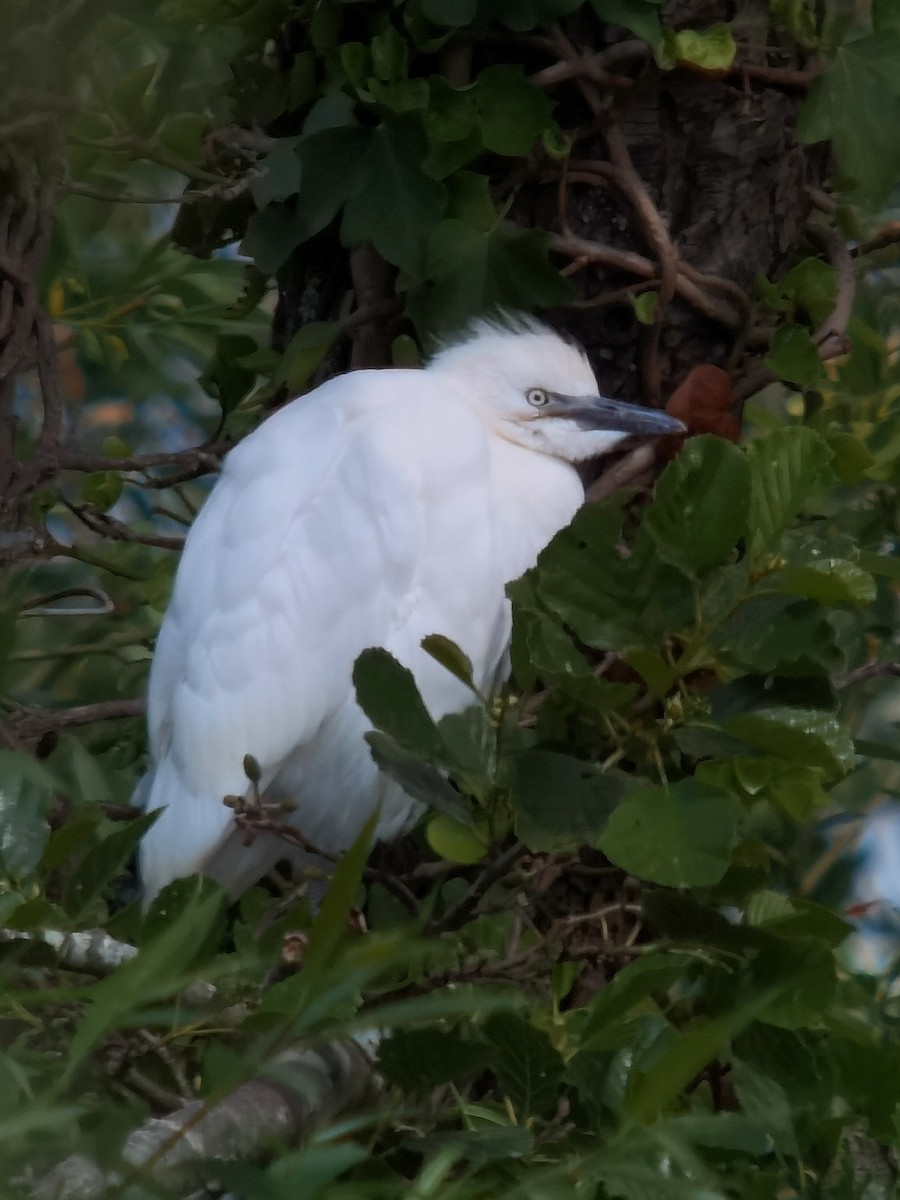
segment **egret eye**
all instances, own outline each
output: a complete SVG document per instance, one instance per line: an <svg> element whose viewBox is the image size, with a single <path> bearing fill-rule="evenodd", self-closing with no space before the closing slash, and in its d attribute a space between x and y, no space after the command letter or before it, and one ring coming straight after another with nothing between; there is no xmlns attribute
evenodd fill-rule
<svg viewBox="0 0 900 1200"><path fill-rule="evenodd" d="M527 391L526 396L527 402L534 407L542 407L548 404L550 399L548 392L540 388L532 388Z"/></svg>

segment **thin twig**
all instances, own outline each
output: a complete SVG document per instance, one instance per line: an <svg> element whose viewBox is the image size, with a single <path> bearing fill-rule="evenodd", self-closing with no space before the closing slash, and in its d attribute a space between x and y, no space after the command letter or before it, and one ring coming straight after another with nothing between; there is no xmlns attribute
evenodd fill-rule
<svg viewBox="0 0 900 1200"><path fill-rule="evenodd" d="M624 271L635 275L644 280L651 280L657 277L658 268L651 260L635 252L570 235L553 237L552 249L574 259L583 258L610 268ZM741 318L731 305L715 297L695 283L679 270L675 286L675 292L708 317L731 329L740 328Z"/></svg>
<svg viewBox="0 0 900 1200"><path fill-rule="evenodd" d="M521 842L515 842L503 852L479 875L459 902L441 919L433 924L428 931L432 934L453 930L460 927L474 911L482 898L493 884L508 872L509 868L526 852L526 848Z"/></svg>
<svg viewBox="0 0 900 1200"><path fill-rule="evenodd" d="M594 481L586 492L586 503L598 503L617 490L634 484L654 468L655 462L655 449L650 443L644 443L637 446L623 457Z"/></svg>
<svg viewBox="0 0 900 1200"><path fill-rule="evenodd" d="M2 722L21 740L38 739L48 732L80 727L108 720L127 719L143 716L145 706L143 699L113 700L58 709L18 706Z"/></svg>
<svg viewBox="0 0 900 1200"><path fill-rule="evenodd" d="M836 688L841 689L855 684L869 681L876 678L892 676L900 678L900 662L881 662L873 661L835 678L833 682Z"/></svg>

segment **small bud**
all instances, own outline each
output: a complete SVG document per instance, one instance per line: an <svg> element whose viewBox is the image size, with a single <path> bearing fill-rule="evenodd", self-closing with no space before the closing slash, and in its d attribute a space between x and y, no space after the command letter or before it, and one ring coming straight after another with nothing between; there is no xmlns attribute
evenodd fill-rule
<svg viewBox="0 0 900 1200"><path fill-rule="evenodd" d="M246 776L252 783L257 784L260 782L262 772L258 762L252 755L248 754L243 757L243 769Z"/></svg>
<svg viewBox="0 0 900 1200"><path fill-rule="evenodd" d="M291 931L284 935L281 950L282 962L289 966L298 966L302 963L305 951L309 941L308 935L301 931Z"/></svg>

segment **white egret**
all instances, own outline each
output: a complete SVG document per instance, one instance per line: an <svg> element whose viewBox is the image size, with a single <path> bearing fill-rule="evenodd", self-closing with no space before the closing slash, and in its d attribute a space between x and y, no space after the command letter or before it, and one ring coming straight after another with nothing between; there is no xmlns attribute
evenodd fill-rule
<svg viewBox="0 0 900 1200"><path fill-rule="evenodd" d="M584 352L536 321L474 324L463 338L439 351L424 370L365 370L336 377L275 413L228 455L219 478L188 536L149 675L148 719L151 766L138 790L148 808L165 810L141 843L140 863L146 899L177 877L200 871L239 894L289 851L283 840L264 833L247 848L222 797L248 793L243 760L250 753L261 768L260 794L294 801L291 821L314 844L331 855L347 849L380 800L379 838L395 835L408 823L414 804L397 785L380 774L363 739L369 724L356 702L350 677L355 659L365 647L382 646L411 670L434 718L464 707L471 699L465 687L420 648L422 637L439 632L456 642L473 662L477 684L487 691L505 675L511 622L504 586L528 569L551 537L569 522L584 499L576 463L608 452L630 435L654 436L683 430L681 423L663 413L603 398Z"/></svg>

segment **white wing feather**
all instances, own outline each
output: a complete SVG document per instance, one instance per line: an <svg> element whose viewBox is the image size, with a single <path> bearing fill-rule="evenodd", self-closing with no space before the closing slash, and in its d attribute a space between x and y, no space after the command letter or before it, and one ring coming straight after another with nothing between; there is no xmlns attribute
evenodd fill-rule
<svg viewBox="0 0 900 1200"><path fill-rule="evenodd" d="M231 854L216 867L216 853L228 834L232 816L221 798L247 790L242 760L249 752L262 766L262 790L275 781L299 800L298 824L326 849L344 849L379 799L377 775L361 737L366 724L351 695L352 662L366 645L386 645L405 660L421 655L426 696L441 712L465 702L457 683L418 649L419 638L434 630L465 636L459 617L472 610L468 579L460 576L459 561L486 556L478 547L488 473L485 435L463 405L422 402L419 372L358 372L338 379L282 410L232 452L188 539L152 666L148 700L152 777L145 786L147 808L165 808L141 847L141 867L147 896L178 876L201 870L219 876L231 867ZM434 492L450 482L477 514L456 557L431 513L454 507L452 494L435 507ZM242 859L248 881L260 873L259 859L278 857L273 846L262 843ZM446 563L444 580L429 577L427 545ZM396 814L387 813L384 826L396 826ZM460 539L458 511L450 524ZM422 454L423 436L435 451Z"/></svg>

